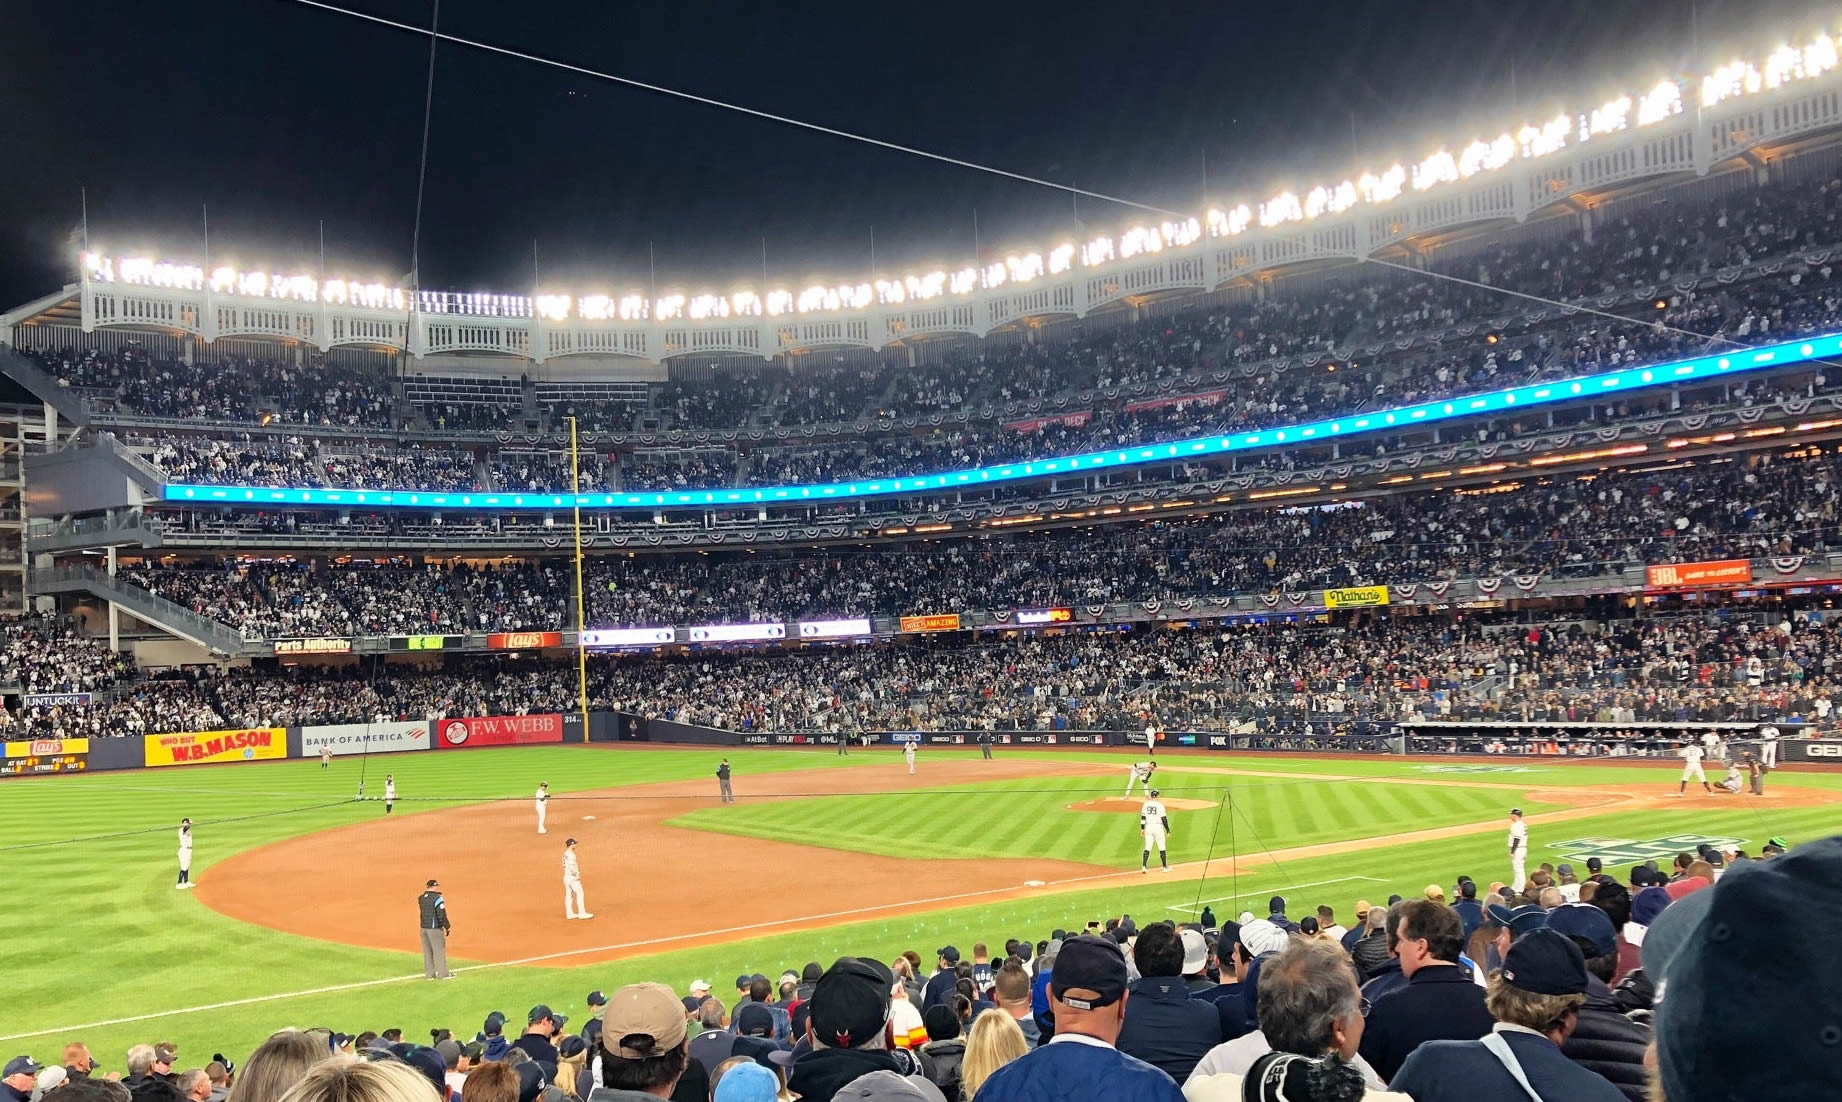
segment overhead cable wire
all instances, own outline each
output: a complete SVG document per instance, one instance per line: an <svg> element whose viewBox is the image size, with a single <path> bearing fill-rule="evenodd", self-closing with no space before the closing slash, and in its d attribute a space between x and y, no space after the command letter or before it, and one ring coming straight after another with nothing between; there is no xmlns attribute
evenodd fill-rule
<svg viewBox="0 0 1842 1102"><path fill-rule="evenodd" d="M1172 210L915 147L640 80L549 57L418 26L316 0L292 0L297 4L344 16L454 45L533 63L584 76L785 125L1025 183L1173 217L1185 217Z"/></svg>

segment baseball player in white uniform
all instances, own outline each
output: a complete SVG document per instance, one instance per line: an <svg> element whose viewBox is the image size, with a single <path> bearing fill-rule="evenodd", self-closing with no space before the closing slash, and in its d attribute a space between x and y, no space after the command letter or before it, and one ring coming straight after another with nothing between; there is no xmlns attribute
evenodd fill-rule
<svg viewBox="0 0 1842 1102"><path fill-rule="evenodd" d="M1128 783L1124 796L1129 798L1135 785L1143 788L1146 792L1150 791L1150 781L1156 769L1155 762L1143 761L1134 764L1130 769Z"/></svg>
<svg viewBox="0 0 1842 1102"><path fill-rule="evenodd" d="M1683 746L1679 753L1685 762L1677 795L1679 797L1684 795L1687 783L1692 779L1701 783L1705 791L1712 794L1712 789L1706 778L1702 763L1705 752L1699 743L1691 741Z"/></svg>
<svg viewBox="0 0 1842 1102"><path fill-rule="evenodd" d="M577 842L573 837L566 840L562 863L565 900L566 919L588 919L594 917L592 913L587 913L577 856L575 850Z"/></svg>
<svg viewBox="0 0 1842 1102"><path fill-rule="evenodd" d="M1144 736L1149 757L1155 757L1155 749L1159 734L1158 728L1154 722L1145 729Z"/></svg>
<svg viewBox="0 0 1842 1102"><path fill-rule="evenodd" d="M194 886L188 877L193 851L193 838L189 818L183 818L178 830L178 877L175 885L176 889L190 889Z"/></svg>
<svg viewBox="0 0 1842 1102"><path fill-rule="evenodd" d="M540 782L535 794L535 808L537 823L537 833L541 835L547 833L546 824L548 793L547 788L547 782Z"/></svg>
<svg viewBox="0 0 1842 1102"><path fill-rule="evenodd" d="M1726 777L1716 786L1721 790L1734 794L1740 793L1744 785L1744 779L1740 766L1737 761L1729 762Z"/></svg>
<svg viewBox="0 0 1842 1102"><path fill-rule="evenodd" d="M1512 887L1518 892L1523 891L1526 881L1526 867L1528 847L1528 833L1521 808L1512 808L1510 812L1510 822L1508 834L1508 849L1512 864Z"/></svg>
<svg viewBox="0 0 1842 1102"><path fill-rule="evenodd" d="M1141 807L1140 822L1144 848L1142 852L1141 875L1148 872L1149 855L1154 847L1160 855L1161 870L1169 872L1167 853L1168 815L1156 789L1147 789L1147 798Z"/></svg>
<svg viewBox="0 0 1842 1102"><path fill-rule="evenodd" d="M914 775L916 771L915 767L917 748L917 742L912 740L905 743L904 754L906 760L907 770L910 775Z"/></svg>
<svg viewBox="0 0 1842 1102"><path fill-rule="evenodd" d="M320 748L320 760L322 770L327 769L330 765L331 756L330 743L323 743Z"/></svg>
<svg viewBox="0 0 1842 1102"><path fill-rule="evenodd" d="M387 774L384 793L384 799L387 816L392 812L393 804L397 798L393 775Z"/></svg>
<svg viewBox="0 0 1842 1102"><path fill-rule="evenodd" d="M1758 736L1761 741L1759 756L1759 763L1766 769L1776 769L1776 763L1780 730L1774 725L1767 724L1758 728Z"/></svg>

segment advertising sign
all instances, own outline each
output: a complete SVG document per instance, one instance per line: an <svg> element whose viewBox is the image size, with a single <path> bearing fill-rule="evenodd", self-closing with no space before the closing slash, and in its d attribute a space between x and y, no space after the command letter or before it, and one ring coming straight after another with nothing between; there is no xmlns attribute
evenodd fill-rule
<svg viewBox="0 0 1842 1102"><path fill-rule="evenodd" d="M144 764L149 767L280 759L286 756L285 732L282 727L243 729L149 735L144 740Z"/></svg>
<svg viewBox="0 0 1842 1102"><path fill-rule="evenodd" d="M522 631L494 633L488 634L488 647L493 650L512 649L539 649L561 647L563 634L559 631Z"/></svg>
<svg viewBox="0 0 1842 1102"><path fill-rule="evenodd" d="M1069 608L1048 608L1050 609L1023 610L1016 612L1016 622L1021 625L1041 625L1073 622L1073 611Z"/></svg>
<svg viewBox="0 0 1842 1102"><path fill-rule="evenodd" d="M302 757L317 758L323 745L335 756L425 750L431 748L430 724L426 722L391 721L377 723L310 726L302 728Z"/></svg>
<svg viewBox="0 0 1842 1102"><path fill-rule="evenodd" d="M72 708L89 707L93 695L87 692L73 692L71 693L27 693L21 695L21 704L25 707L51 707Z"/></svg>
<svg viewBox="0 0 1842 1102"><path fill-rule="evenodd" d="M901 616L899 622L899 630L904 633L924 633L960 630L961 620L959 614L936 614L931 615Z"/></svg>
<svg viewBox="0 0 1842 1102"><path fill-rule="evenodd" d="M823 639L868 636L873 632L871 622L868 618L812 621L803 621L799 623L799 636L804 639Z"/></svg>
<svg viewBox="0 0 1842 1102"><path fill-rule="evenodd" d="M672 628L639 628L593 629L582 631L582 645L591 648L642 647L669 645L674 641L675 633Z"/></svg>
<svg viewBox="0 0 1842 1102"><path fill-rule="evenodd" d="M1646 568L1646 587L1652 589L1749 583L1752 579L1751 561L1739 559L1650 566Z"/></svg>
<svg viewBox="0 0 1842 1102"><path fill-rule="evenodd" d="M437 725L436 744L439 749L451 749L563 742L563 718L559 713L503 717L478 717L440 720Z"/></svg>
<svg viewBox="0 0 1842 1102"><path fill-rule="evenodd" d="M785 638L786 633L784 624L775 623L757 624L718 624L693 626L688 629L689 639L694 642L757 641Z"/></svg>
<svg viewBox="0 0 1842 1102"><path fill-rule="evenodd" d="M462 647L465 642L465 635L446 635L426 634L425 635L393 636L388 639L388 649L392 651L425 651L442 650Z"/></svg>
<svg viewBox="0 0 1842 1102"><path fill-rule="evenodd" d="M1384 606L1389 604L1389 592L1387 586L1367 586L1324 590L1324 604L1329 609L1356 607Z"/></svg>
<svg viewBox="0 0 1842 1102"><path fill-rule="evenodd" d="M351 639L329 638L277 639L273 645L273 654L279 656L349 654L353 646Z"/></svg>

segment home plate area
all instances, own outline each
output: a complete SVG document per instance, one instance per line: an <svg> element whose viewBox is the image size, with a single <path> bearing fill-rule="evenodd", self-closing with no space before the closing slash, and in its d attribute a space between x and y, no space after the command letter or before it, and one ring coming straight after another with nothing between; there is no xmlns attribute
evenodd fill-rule
<svg viewBox="0 0 1842 1102"><path fill-rule="evenodd" d="M1067 810L1093 812L1130 813L1136 815L1143 805L1145 796L1119 796L1087 801L1067 805ZM1212 801L1159 796L1168 811L1185 811L1209 809L1218 806Z"/></svg>

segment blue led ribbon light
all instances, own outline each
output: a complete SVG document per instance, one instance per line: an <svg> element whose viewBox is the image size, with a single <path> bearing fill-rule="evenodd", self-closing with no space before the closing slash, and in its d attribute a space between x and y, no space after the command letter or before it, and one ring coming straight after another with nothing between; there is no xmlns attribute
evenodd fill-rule
<svg viewBox="0 0 1842 1102"><path fill-rule="evenodd" d="M1275 428L913 476L832 483L638 493L528 493L248 487L167 483L162 496L169 502L254 506L295 505L432 510L544 511L566 509L611 510L807 504L900 494L934 493L1048 475L1076 475L1280 445L1333 440L1424 425L1455 418L1639 390L1788 365L1842 354L1841 333L1798 341L1484 393Z"/></svg>

